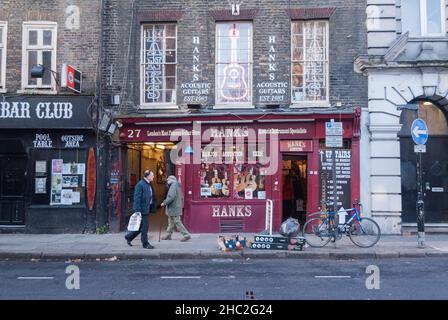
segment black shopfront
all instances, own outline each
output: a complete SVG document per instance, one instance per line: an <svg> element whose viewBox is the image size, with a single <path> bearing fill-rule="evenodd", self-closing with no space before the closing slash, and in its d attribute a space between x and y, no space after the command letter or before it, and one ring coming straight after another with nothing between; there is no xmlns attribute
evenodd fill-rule
<svg viewBox="0 0 448 320"><path fill-rule="evenodd" d="M95 162L89 164L89 155L96 152L96 137L91 116L94 104L94 96L21 96L12 98L6 98L0 101L0 230L4 232L8 230L22 230L29 233L77 233L85 231L90 215L94 217L94 205L88 202L89 194L95 190L96 176Z"/></svg>

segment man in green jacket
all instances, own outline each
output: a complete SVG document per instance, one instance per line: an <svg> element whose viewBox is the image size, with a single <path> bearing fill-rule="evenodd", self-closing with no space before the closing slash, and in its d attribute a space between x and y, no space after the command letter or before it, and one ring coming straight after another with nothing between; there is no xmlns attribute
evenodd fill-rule
<svg viewBox="0 0 448 320"><path fill-rule="evenodd" d="M166 206L166 214L168 217L168 222L167 235L162 238L164 240L171 240L172 233L176 229L181 233L183 237L180 241L187 241L192 238L189 233L183 224L181 220L181 216L183 211L183 203L184 201L180 183L177 180L175 176L168 176L167 183L169 188L166 199L161 203L162 208Z"/></svg>

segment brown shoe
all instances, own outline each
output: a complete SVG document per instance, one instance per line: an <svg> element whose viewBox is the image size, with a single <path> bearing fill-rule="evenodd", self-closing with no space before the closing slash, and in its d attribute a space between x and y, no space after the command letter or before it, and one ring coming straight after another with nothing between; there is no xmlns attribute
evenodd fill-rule
<svg viewBox="0 0 448 320"><path fill-rule="evenodd" d="M166 235L160 239L164 240L172 240L171 235L172 234L168 234Z"/></svg>
<svg viewBox="0 0 448 320"><path fill-rule="evenodd" d="M191 238L191 236L189 235L185 236L184 236L180 241L184 242L190 240Z"/></svg>

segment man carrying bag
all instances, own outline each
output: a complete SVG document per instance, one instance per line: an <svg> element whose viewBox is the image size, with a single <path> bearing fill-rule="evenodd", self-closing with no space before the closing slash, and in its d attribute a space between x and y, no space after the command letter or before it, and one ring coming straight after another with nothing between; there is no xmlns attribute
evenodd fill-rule
<svg viewBox="0 0 448 320"><path fill-rule="evenodd" d="M135 188L134 197L133 212L136 213L141 212L141 220L140 227L138 231L129 231L125 237L128 245L132 247L132 242L141 232L141 241L144 249L154 249L154 246L151 245L148 240L148 236L149 224L148 219L149 213L155 213L157 208L156 198L154 188L152 185L152 182L154 178L154 173L147 169L144 173L144 178L137 184Z"/></svg>

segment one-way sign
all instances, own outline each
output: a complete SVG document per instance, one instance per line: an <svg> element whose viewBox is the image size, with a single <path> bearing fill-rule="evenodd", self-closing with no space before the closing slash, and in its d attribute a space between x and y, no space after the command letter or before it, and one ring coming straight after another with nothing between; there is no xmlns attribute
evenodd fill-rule
<svg viewBox="0 0 448 320"><path fill-rule="evenodd" d="M420 119L416 119L412 124L411 129L411 135L415 144L420 145L425 145L428 139L428 129L426 124L424 120Z"/></svg>

